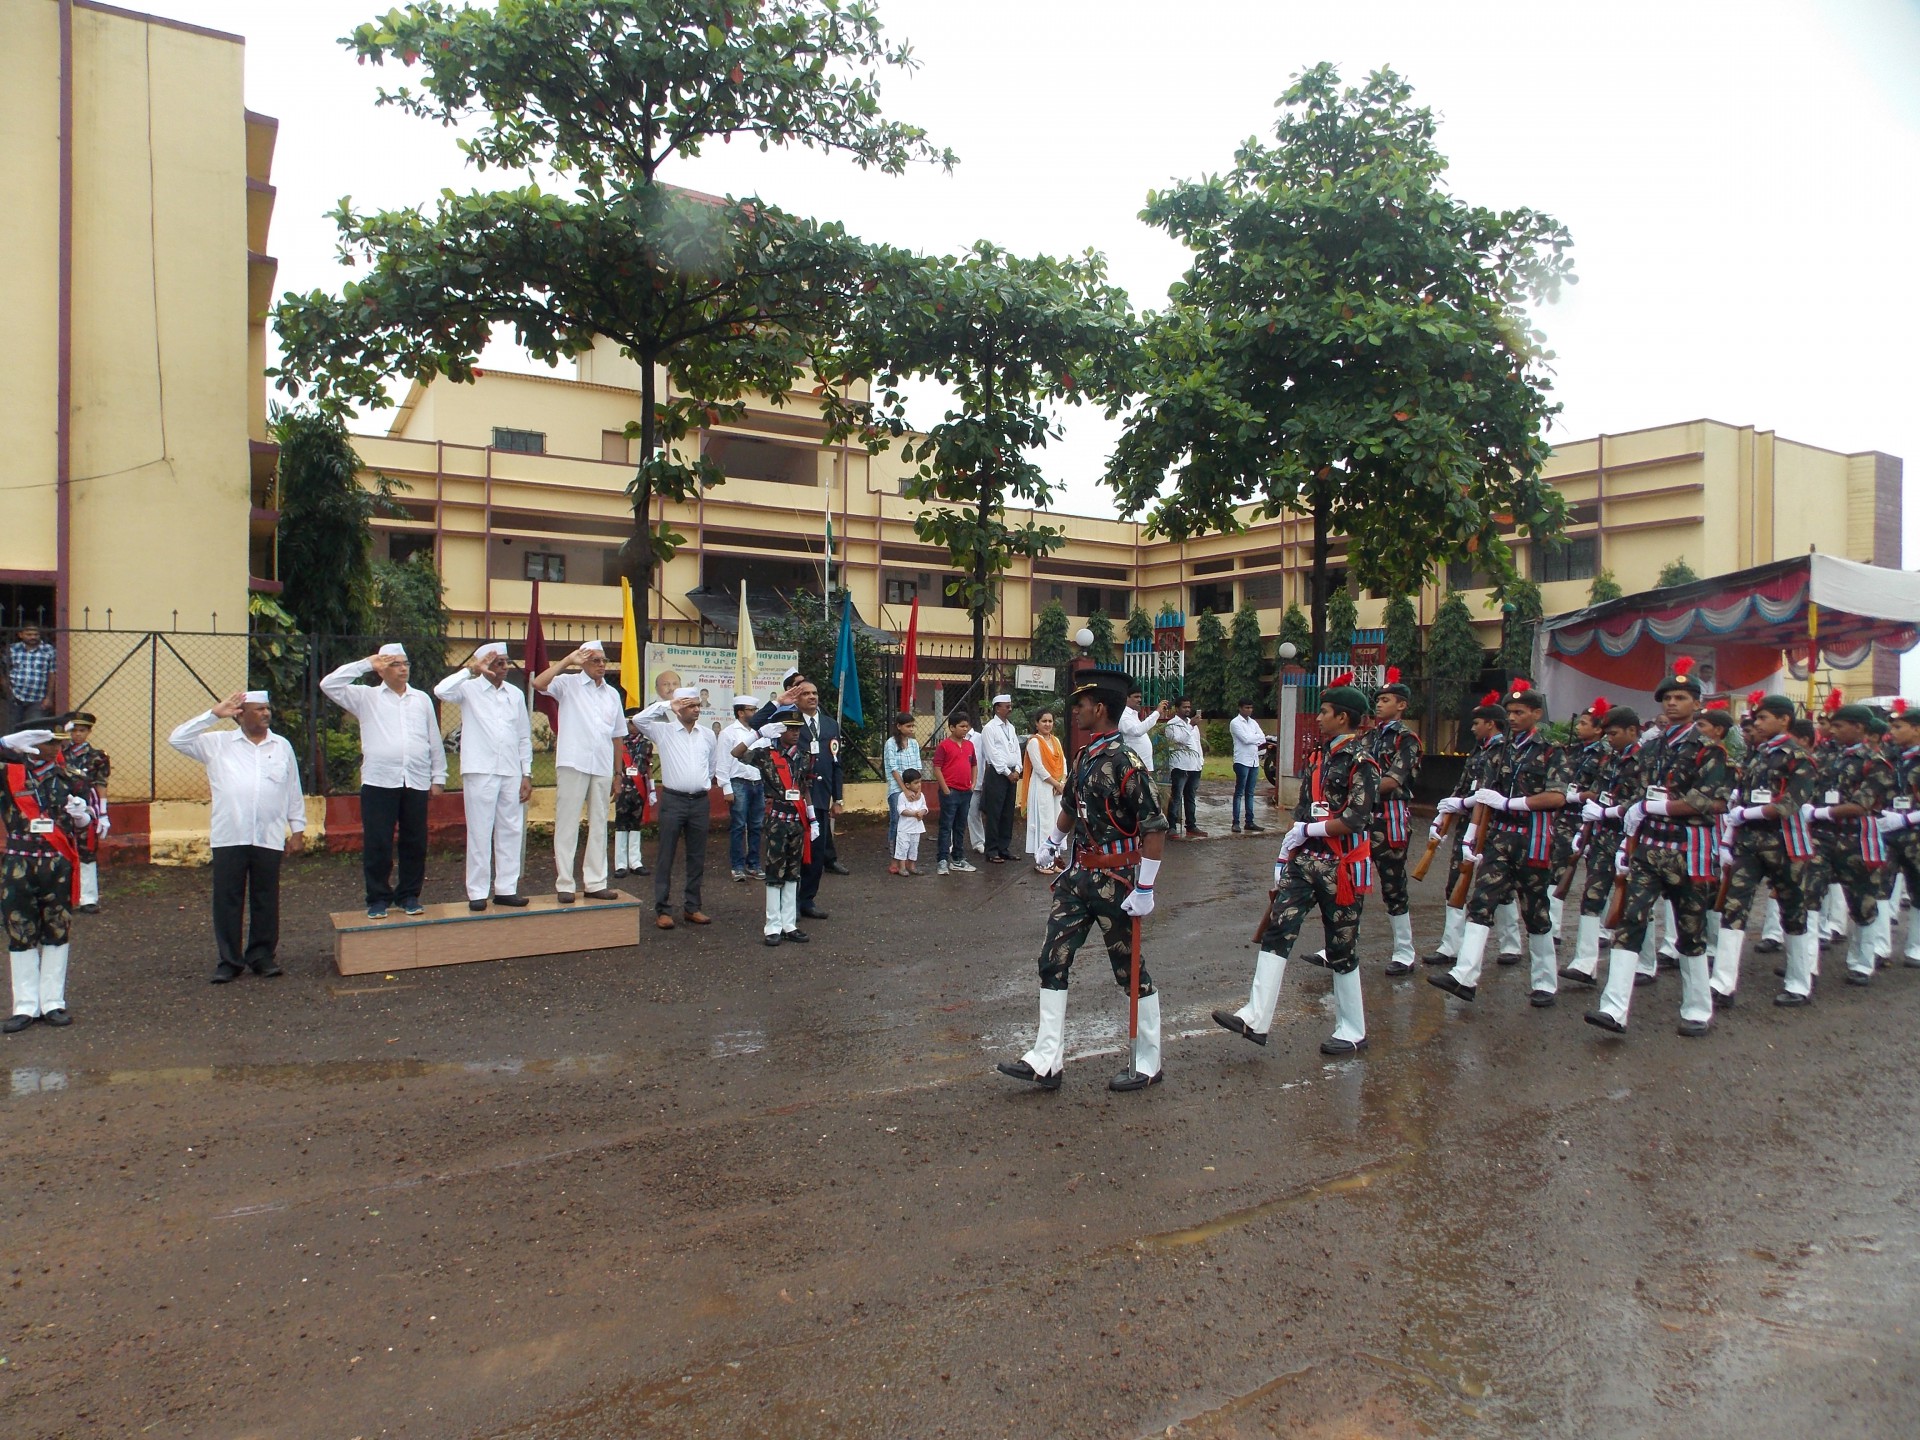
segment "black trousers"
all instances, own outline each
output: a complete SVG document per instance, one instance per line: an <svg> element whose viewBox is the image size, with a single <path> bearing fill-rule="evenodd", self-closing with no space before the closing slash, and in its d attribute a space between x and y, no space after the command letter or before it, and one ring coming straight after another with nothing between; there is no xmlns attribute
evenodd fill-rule
<svg viewBox="0 0 1920 1440"><path fill-rule="evenodd" d="M423 884L427 846L428 790L362 786L361 795L363 834L363 868L368 906L419 899ZM399 852L397 879L393 873L395 849Z"/></svg>
<svg viewBox="0 0 1920 1440"><path fill-rule="evenodd" d="M670 914L671 873L677 849L684 838L686 859L682 906L685 914L700 911L705 856L710 827L710 799L707 793L692 795L663 788L658 792L655 900L657 914Z"/></svg>
<svg viewBox="0 0 1920 1440"><path fill-rule="evenodd" d="M1170 770L1171 794L1167 817L1171 825L1177 826L1182 823L1182 812L1184 808L1184 826L1190 831L1196 828L1196 809L1197 787L1201 774L1200 770L1184 770L1175 768Z"/></svg>
<svg viewBox="0 0 1920 1440"><path fill-rule="evenodd" d="M274 960L279 936L278 891L283 851L256 846L240 845L212 848L212 915L219 962L235 968L260 968ZM242 936L243 911L248 917L244 946Z"/></svg>
<svg viewBox="0 0 1920 1440"><path fill-rule="evenodd" d="M981 796L985 854L1010 859L1015 809L1015 782L997 772L991 772L986 776Z"/></svg>
<svg viewBox="0 0 1920 1440"><path fill-rule="evenodd" d="M802 910L812 907L818 892L825 865L838 859L832 833L831 796L824 785L815 785L811 794L812 816L820 825L820 836L811 842L811 859L802 866L797 899L798 907Z"/></svg>

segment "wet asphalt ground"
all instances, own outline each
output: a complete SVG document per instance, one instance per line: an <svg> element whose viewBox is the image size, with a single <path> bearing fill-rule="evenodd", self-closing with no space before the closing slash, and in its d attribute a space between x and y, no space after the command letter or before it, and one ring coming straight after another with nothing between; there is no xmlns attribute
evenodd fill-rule
<svg viewBox="0 0 1920 1440"><path fill-rule="evenodd" d="M1267 1049L1217 1030L1207 1012L1243 1001L1276 835L1240 839L1172 846L1146 946L1165 998L1167 1082L1139 1095L1104 1089L1122 1059L1126 1004L1096 947L1075 967L1065 1088L1034 1094L991 1072L1030 1044L1047 882L1022 863L944 879L890 879L877 830L850 834L810 946L761 947L756 888L709 882L707 930L647 931L638 949L348 978L333 974L326 912L353 904L354 861L306 858L287 871L282 979L213 988L203 873L110 872L105 915L77 920L70 1027L2 1039L0 1429L7 1436L829 1437L1912 1436L1920 1403L1920 971L1894 967L1856 990L1830 950L1812 1008L1776 1011L1771 957L1749 955L1740 1002L1703 1041L1677 1037L1677 979L1638 992L1624 1041L1581 1024L1591 991L1531 1010L1523 970L1490 968L1472 1007L1381 972L1388 929L1376 906L1364 922L1370 1050L1332 1063L1316 1049L1333 1024L1325 972L1291 965ZM1415 889L1416 935L1425 949L1438 935L1439 875ZM428 900L458 898L458 856L434 856Z"/></svg>

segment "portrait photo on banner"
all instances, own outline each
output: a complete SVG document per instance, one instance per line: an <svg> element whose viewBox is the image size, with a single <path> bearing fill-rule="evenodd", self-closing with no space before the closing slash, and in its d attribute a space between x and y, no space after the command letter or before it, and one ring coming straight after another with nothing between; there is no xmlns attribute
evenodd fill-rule
<svg viewBox="0 0 1920 1440"><path fill-rule="evenodd" d="M643 703L670 698L676 688L690 686L700 690L702 721L731 720L737 652L732 648L674 646L650 643L645 646L644 666L645 688ZM779 691L781 678L798 664L797 650L759 650L751 683L756 703L764 703Z"/></svg>

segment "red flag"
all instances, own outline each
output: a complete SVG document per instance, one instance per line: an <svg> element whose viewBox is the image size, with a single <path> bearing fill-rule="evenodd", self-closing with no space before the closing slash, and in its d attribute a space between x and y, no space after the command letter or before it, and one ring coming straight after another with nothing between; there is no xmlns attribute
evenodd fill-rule
<svg viewBox="0 0 1920 1440"><path fill-rule="evenodd" d="M538 607L540 582L536 579L532 583L532 597L527 629L525 651L525 665L529 678L529 698L534 709L546 715L557 735L558 704L551 696L532 690L531 679L547 668L549 661Z"/></svg>
<svg viewBox="0 0 1920 1440"><path fill-rule="evenodd" d="M919 604L917 593L912 603L909 625L905 639L905 653L901 680L900 709L912 713L917 682L917 625Z"/></svg>

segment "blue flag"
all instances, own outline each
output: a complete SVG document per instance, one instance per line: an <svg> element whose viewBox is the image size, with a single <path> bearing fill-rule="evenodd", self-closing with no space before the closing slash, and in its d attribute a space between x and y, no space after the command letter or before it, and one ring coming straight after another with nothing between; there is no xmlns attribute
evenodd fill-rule
<svg viewBox="0 0 1920 1440"><path fill-rule="evenodd" d="M850 595L843 600L843 617L830 679L839 692L839 717L856 725L863 723L863 712L851 625L852 604Z"/></svg>

